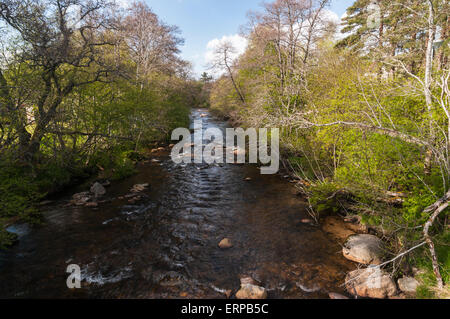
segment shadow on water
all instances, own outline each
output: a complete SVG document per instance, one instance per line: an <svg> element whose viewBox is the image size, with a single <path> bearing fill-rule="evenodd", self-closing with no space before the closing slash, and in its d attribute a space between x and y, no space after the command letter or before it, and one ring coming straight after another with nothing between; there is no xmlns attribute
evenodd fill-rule
<svg viewBox="0 0 450 319"><path fill-rule="evenodd" d="M235 293L239 287L239 277L250 275L268 289L270 298L325 298L328 292L342 292L341 284L351 264L340 255L340 247L319 229L299 222L307 216L305 202L295 194L294 187L278 175L261 175L257 167L252 165L206 165L202 164L176 165L171 161L167 152L156 154L161 162L141 163L138 174L110 187L106 196L112 200L96 209L80 207L63 207L68 198L63 198L45 213L46 224L32 229L25 225L16 225L12 230L20 235L20 243L10 250L0 254L0 298L225 298L225 291L231 290ZM78 264L82 269L82 289L69 290L66 285L68 264ZM143 200L136 204L129 204L126 199L117 199L128 193L134 184L150 183ZM226 128L225 123L208 116L203 118L204 129L212 127ZM227 250L218 249L218 243L226 236L233 241L234 247ZM197 110L192 112L192 119L199 119L206 110ZM252 181L243 181L250 176Z"/></svg>

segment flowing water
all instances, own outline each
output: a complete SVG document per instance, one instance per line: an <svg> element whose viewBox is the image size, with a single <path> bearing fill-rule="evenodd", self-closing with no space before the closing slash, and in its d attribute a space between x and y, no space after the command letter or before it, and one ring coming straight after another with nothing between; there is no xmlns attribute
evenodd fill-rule
<svg viewBox="0 0 450 319"><path fill-rule="evenodd" d="M251 276L269 291L269 298L325 298L329 292L343 292L341 285L351 264L342 257L340 247L319 228L300 222L307 216L306 203L296 193L295 187L280 175L261 175L256 165L213 165L199 164L177 165L172 162L167 151L155 154L160 161L140 164L138 174L121 182L113 183L105 196L111 200L95 209L82 207L64 207L70 196L61 198L44 212L45 225L31 228L26 225L15 225L9 229L19 234L20 242L7 252L0 252L0 297L7 298L225 298L225 291L232 290L234 294L239 289L241 276ZM71 264L78 264L82 270L82 289L69 290L66 285L66 267ZM134 184L151 184L141 201L132 205L121 196L127 195ZM213 127L225 128L226 124L209 116L203 118L203 129ZM222 251L217 244L225 237L232 239L234 248ZM205 109L192 112L192 120L200 118ZM248 176L253 180L244 181Z"/></svg>

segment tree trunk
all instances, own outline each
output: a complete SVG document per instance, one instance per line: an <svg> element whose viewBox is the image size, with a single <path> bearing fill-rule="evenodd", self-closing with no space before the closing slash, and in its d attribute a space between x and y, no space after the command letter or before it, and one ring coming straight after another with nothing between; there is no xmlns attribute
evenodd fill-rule
<svg viewBox="0 0 450 319"><path fill-rule="evenodd" d="M430 229L437 218L443 211L449 207L450 201L450 190L444 197L435 203L424 210L425 213L432 213L430 217L426 223L423 231L424 237L428 245L431 254L433 269L434 273L436 277L438 288L443 289L444 285L441 273L440 272L438 260L435 250L435 246L429 233Z"/></svg>
<svg viewBox="0 0 450 319"><path fill-rule="evenodd" d="M428 113L429 120L430 140L434 142L435 136L433 123L432 108L432 100L431 87L432 79L433 57L433 45L435 40L436 32L436 26L434 22L434 8L432 0L428 0L429 9L428 26L428 35L426 52L425 75L424 92ZM429 175L431 173L432 163L432 158L433 152L429 149L426 154L425 163L425 174Z"/></svg>
<svg viewBox="0 0 450 319"><path fill-rule="evenodd" d="M31 138L31 134L26 130L26 120L24 119L25 115L21 113L20 106L16 108L10 94L8 84L1 70L0 71L0 102L5 105L5 110L9 116L11 121L11 125L15 130L17 134L19 141L19 152L21 155L23 150L24 151L28 145Z"/></svg>

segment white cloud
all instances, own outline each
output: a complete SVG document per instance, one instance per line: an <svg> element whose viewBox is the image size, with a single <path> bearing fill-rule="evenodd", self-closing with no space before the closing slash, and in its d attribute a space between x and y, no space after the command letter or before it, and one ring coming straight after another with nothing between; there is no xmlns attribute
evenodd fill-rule
<svg viewBox="0 0 450 319"><path fill-rule="evenodd" d="M326 9L322 11L322 18L327 21L334 22L332 23L340 24L341 20L338 15L334 12L330 10Z"/></svg>
<svg viewBox="0 0 450 319"><path fill-rule="evenodd" d="M206 48L206 52L204 58L205 66L209 65L213 62L215 49L223 43L228 42L232 44L236 51L236 53L230 58L235 59L245 52L248 45L248 40L245 38L237 34L233 35L224 36L220 39L216 38L208 42ZM215 75L220 75L219 73Z"/></svg>
<svg viewBox="0 0 450 319"><path fill-rule="evenodd" d="M115 1L118 6L125 9L129 7L131 3L131 1L125 0L117 0Z"/></svg>

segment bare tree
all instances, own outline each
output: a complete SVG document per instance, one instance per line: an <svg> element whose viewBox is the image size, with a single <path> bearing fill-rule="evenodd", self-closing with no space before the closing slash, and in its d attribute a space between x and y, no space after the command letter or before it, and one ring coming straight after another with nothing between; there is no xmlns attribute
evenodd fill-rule
<svg viewBox="0 0 450 319"><path fill-rule="evenodd" d="M224 71L227 73L239 98L241 102L245 104L245 99L241 89L235 78L233 68L236 57L237 51L236 49L230 41L224 41L216 47L214 53L214 58L211 64L210 68L215 70L219 72Z"/></svg>
<svg viewBox="0 0 450 319"><path fill-rule="evenodd" d="M143 2L134 2L129 9L128 15L125 20L125 36L126 42L132 54L132 58L136 65L136 75L139 82L148 76L153 72L157 72L174 73L182 62L177 56L180 52L179 47L185 41L179 37L179 29L175 26L168 25L159 20L156 14Z"/></svg>
<svg viewBox="0 0 450 319"><path fill-rule="evenodd" d="M299 95L300 91L305 88L305 78L311 59L312 53L318 42L333 26L324 16L324 9L329 4L329 0L278 0L272 3L264 3L264 12L253 12L249 14L250 21L245 29L252 43L261 48L261 56L267 56L268 48L272 48L275 52L274 57L277 68L275 73L271 72L271 66L265 69L274 76L278 84L278 88L281 98L279 102L288 113L299 106L299 101L290 97ZM269 65L273 65L271 60Z"/></svg>

